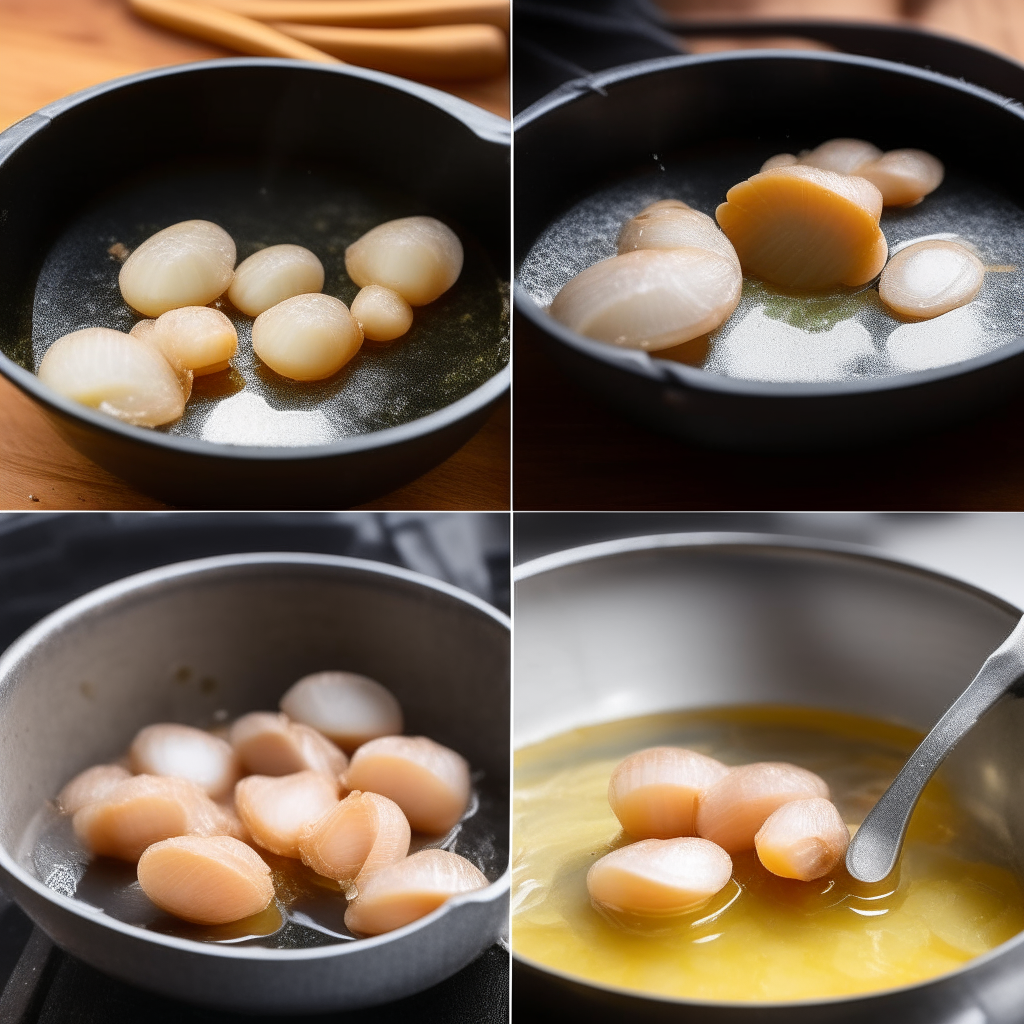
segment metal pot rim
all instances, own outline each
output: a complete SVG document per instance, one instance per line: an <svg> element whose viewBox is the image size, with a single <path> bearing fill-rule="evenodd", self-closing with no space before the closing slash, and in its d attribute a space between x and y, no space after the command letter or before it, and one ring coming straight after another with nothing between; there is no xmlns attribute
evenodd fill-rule
<svg viewBox="0 0 1024 1024"><path fill-rule="evenodd" d="M95 611L174 581L182 581L225 570L273 566L315 566L388 577L431 589L477 610L510 632L511 619L478 597L448 583L393 565L354 557L296 552L264 552L215 556L179 562L137 573L104 585L69 602L40 620L14 641L0 657L0 690L19 662L30 654L50 635ZM306 949L280 950L256 946L231 946L173 937L122 922L83 903L55 892L17 863L4 846L0 844L0 872L6 872L41 897L89 923L108 927L129 937L186 952L237 960L291 961L325 959L385 944L427 927L467 903L489 903L501 898L510 888L511 867L487 887L452 898L427 915L403 927L378 936Z"/></svg>
<svg viewBox="0 0 1024 1024"><path fill-rule="evenodd" d="M565 568L619 556L656 551L734 551L746 553L757 551L785 555L822 555L853 563L864 563L921 577L977 597L1019 619L1023 612L1011 603L967 582L916 563L877 552L869 546L788 535L722 531L644 535L594 543L556 552L525 562L513 570L513 582L519 583ZM590 988L633 999L671 1005L758 1011L833 1005L878 999L922 989L965 974L998 958L1013 947L1024 944L1023 931L988 951L970 959L954 970L914 983L845 996L814 999L758 1002L688 999L645 992L587 979L549 966L518 953L510 942L511 957L531 969L581 987Z"/></svg>

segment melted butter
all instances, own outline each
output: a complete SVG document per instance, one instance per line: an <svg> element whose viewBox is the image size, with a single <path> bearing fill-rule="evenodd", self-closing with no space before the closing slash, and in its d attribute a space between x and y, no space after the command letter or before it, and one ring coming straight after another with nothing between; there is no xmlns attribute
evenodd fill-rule
<svg viewBox="0 0 1024 1024"><path fill-rule="evenodd" d="M869 891L857 886L842 868L816 882L802 883L772 876L752 852L735 856L733 880L700 910L668 922L617 924L603 918L589 903L584 877L594 860L627 842L606 801L611 769L628 753L651 745L684 745L733 765L763 760L789 760L824 776L846 822L857 826L922 737L914 731L863 718L807 709L743 708L657 715L572 731L518 752L515 763L512 947L517 954L566 973L605 985L675 998L730 1001L783 1001L840 996L911 984L952 970L1024 930L1024 894L1011 871L979 860L960 811L939 779L929 783L912 819L895 888Z"/></svg>

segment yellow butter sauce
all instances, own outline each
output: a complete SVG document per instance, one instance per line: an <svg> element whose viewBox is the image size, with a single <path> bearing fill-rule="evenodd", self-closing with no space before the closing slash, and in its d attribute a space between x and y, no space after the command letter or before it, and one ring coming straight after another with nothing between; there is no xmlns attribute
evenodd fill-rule
<svg viewBox="0 0 1024 1024"><path fill-rule="evenodd" d="M735 855L733 879L709 904L683 917L626 927L603 918L589 903L584 877L596 859L628 842L606 801L609 776L618 761L632 751L658 745L683 745L733 765L765 760L789 761L818 773L829 783L833 799L848 824L857 825L891 781L922 736L912 730L869 719L820 710L748 707L662 714L575 730L518 751L515 770L512 949L527 959L600 984L668 997L729 1001L782 1001L835 997L911 984L952 970L1024 930L1024 893L1010 869L982 861L964 814L940 779L930 782L912 818L897 882L870 891L856 885L841 867L825 878L807 883L779 878L764 870L753 852Z"/></svg>

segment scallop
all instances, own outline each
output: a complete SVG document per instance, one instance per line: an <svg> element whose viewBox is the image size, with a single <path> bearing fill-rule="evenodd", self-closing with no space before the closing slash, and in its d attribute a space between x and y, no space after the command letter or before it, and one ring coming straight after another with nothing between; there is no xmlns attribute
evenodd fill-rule
<svg viewBox="0 0 1024 1024"><path fill-rule="evenodd" d="M669 839L647 839L615 850L596 861L587 872L586 884L591 900L598 908L620 914L662 917L678 915L697 909L725 887L732 875L732 861L727 852L713 843L700 838L686 837Z"/></svg>
<svg viewBox="0 0 1024 1024"><path fill-rule="evenodd" d="M206 306L187 306L165 312L155 321L142 321L132 329L133 336L142 324L152 324L152 328L144 329L143 337L158 347L171 364L192 371L197 377L226 370L237 350L238 340L235 326L223 312Z"/></svg>
<svg viewBox="0 0 1024 1024"><path fill-rule="evenodd" d="M823 143L801 156L799 163L849 175L859 174L862 166L881 157L883 152L876 146L864 140L847 138L836 138Z"/></svg>
<svg viewBox="0 0 1024 1024"><path fill-rule="evenodd" d="M307 770L319 771L335 779L347 768L348 760L344 753L320 732L306 725L290 721L286 714L272 712L253 712L238 719L231 727L228 739L248 772L269 776L281 776Z"/></svg>
<svg viewBox="0 0 1024 1024"><path fill-rule="evenodd" d="M138 862L138 881L145 895L162 910L184 920L199 924L220 925L240 920L264 910L274 897L271 868L248 845L233 838L182 836L158 842L146 849Z"/></svg>
<svg viewBox="0 0 1024 1024"><path fill-rule="evenodd" d="M189 220L174 224L154 234L133 251L121 267L119 278L121 294L127 303L147 317L156 317L169 310L186 306L204 306L221 295L231 283L236 255L235 245L229 234L216 224L205 220Z"/></svg>
<svg viewBox="0 0 1024 1024"><path fill-rule="evenodd" d="M698 800L695 825L698 835L715 843L731 854L754 848L756 834L771 813L784 804L794 800L829 797L828 785L819 776L807 770L788 763L761 762L735 768L705 791Z"/></svg>
<svg viewBox="0 0 1024 1024"><path fill-rule="evenodd" d="M885 206L914 204L939 187L944 177L944 167L941 161L925 151L914 149L900 149L886 152L874 160L861 166L856 173L868 180L879 189Z"/></svg>
<svg viewBox="0 0 1024 1024"><path fill-rule="evenodd" d="M278 777L251 775L239 781L235 790L235 807L239 817L257 844L272 852L285 857L298 858L300 837L304 829L338 804L339 783L318 772L309 770Z"/></svg>
<svg viewBox="0 0 1024 1024"><path fill-rule="evenodd" d="M200 787L185 779L144 774L131 777L118 784L101 799L87 804L75 813L72 821L75 834L92 853L135 862L146 848L159 841L183 835L225 835L231 832L231 821Z"/></svg>
<svg viewBox="0 0 1024 1024"><path fill-rule="evenodd" d="M371 875L362 883L357 894L350 899L344 922L353 933L364 936L378 935L399 928L428 914L454 896L484 888L490 883L480 870L463 857L445 850L429 849L422 850Z"/></svg>
<svg viewBox="0 0 1024 1024"><path fill-rule="evenodd" d="M690 247L709 251L733 261L738 265L739 261L732 244L719 228L713 218L678 201L660 201L647 207L625 224L618 239L618 254L644 249L673 249Z"/></svg>
<svg viewBox="0 0 1024 1024"><path fill-rule="evenodd" d="M86 805L105 798L122 782L131 777L131 773L121 765L113 764L104 764L90 767L77 775L64 786L57 798L57 805L63 814L73 814Z"/></svg>
<svg viewBox="0 0 1024 1024"><path fill-rule="evenodd" d="M279 303L259 315L252 326L252 342L254 351L272 370L284 377L300 381L313 381L331 377L355 356L364 341L361 328L344 303L332 296L315 293L294 296Z"/></svg>
<svg viewBox="0 0 1024 1024"><path fill-rule="evenodd" d="M240 761L229 743L203 730L174 723L149 725L138 732L129 749L130 766L134 772L188 779L202 788L211 798L218 799L229 795L242 773Z"/></svg>
<svg viewBox="0 0 1024 1024"><path fill-rule="evenodd" d="M654 351L678 345L715 329L731 315L739 302L742 285L741 269L734 261L703 249L688 247L668 250L644 249L619 255L593 265L569 281L556 296L549 310L552 317L581 335L624 347Z"/></svg>
<svg viewBox="0 0 1024 1024"><path fill-rule="evenodd" d="M883 270L878 287L880 297L888 307L901 316L919 320L930 319L965 305L978 296L984 282L985 268L975 254L956 241L928 240L912 244L896 253Z"/></svg>
<svg viewBox="0 0 1024 1024"><path fill-rule="evenodd" d="M314 727L348 753L369 740L402 732L403 722L401 707L392 693L374 679L354 673L337 671L324 671L305 676L291 686L279 702L280 709L293 720Z"/></svg>
<svg viewBox="0 0 1024 1024"><path fill-rule="evenodd" d="M714 759L687 749L672 747L657 747L636 752L620 762L612 773L608 791L609 804L625 831L638 838L665 839L695 835L694 818L697 799L700 793L726 775L730 769Z"/></svg>
<svg viewBox="0 0 1024 1024"><path fill-rule="evenodd" d="M783 877L807 881L822 877L832 871L844 856L850 841L850 833L838 810L828 799L811 798L788 802L779 807L768 817L755 836L755 846L760 861L770 872Z"/></svg>
<svg viewBox="0 0 1024 1024"><path fill-rule="evenodd" d="M470 797L470 777L468 764L458 753L426 737L384 736L362 745L354 754L342 781L349 789L374 792L389 797L402 809L413 829L434 834L445 833L455 825L466 811Z"/></svg>
<svg viewBox="0 0 1024 1024"><path fill-rule="evenodd" d="M279 244L262 249L250 256L237 267L228 291L228 298L233 305L247 315L255 317L286 299L302 294L321 292L324 282L324 269L316 255L304 247L293 244Z"/></svg>
<svg viewBox="0 0 1024 1024"><path fill-rule="evenodd" d="M844 285L853 287L867 283L881 271L887 255L887 244L878 224L882 207L881 193L865 179L808 166L795 165L762 172L732 187L716 212L718 222L736 249L744 271L784 288L823 289Z"/></svg>
<svg viewBox="0 0 1024 1024"><path fill-rule="evenodd" d="M194 380L194 373L183 365L180 361L170 356L156 341L154 331L157 320L145 319L136 323L129 332L129 336L144 341L158 351L167 361L174 371L182 391L183 400L187 403L192 391Z"/></svg>
<svg viewBox="0 0 1024 1024"><path fill-rule="evenodd" d="M783 167L795 165L800 162L796 155L788 153L781 153L768 158L762 165L760 169L761 172L767 171L777 167Z"/></svg>
<svg viewBox="0 0 1024 1024"><path fill-rule="evenodd" d="M346 884L360 885L372 874L408 855L411 836L410 824L396 802L379 794L354 791L329 812L307 827L300 839L299 850L302 861L319 874Z"/></svg>
<svg viewBox="0 0 1024 1024"><path fill-rule="evenodd" d="M379 285L367 285L361 289L352 302L351 311L354 317L359 321L366 339L378 342L386 342L394 340L408 332L413 322L413 311L409 303L397 292L392 289Z"/></svg>
<svg viewBox="0 0 1024 1024"><path fill-rule="evenodd" d="M49 346L40 363L37 373L41 381L66 397L134 425L157 426L180 419L184 411L186 395L174 369L155 347L121 332L105 328L87 328L64 336Z"/></svg>
<svg viewBox="0 0 1024 1024"><path fill-rule="evenodd" d="M425 216L414 216L390 221L373 228L346 249L345 262L347 274L361 288L374 284L384 286L397 292L412 306L422 306L432 302L454 285L460 275L464 257L462 244L456 234L438 219Z"/></svg>

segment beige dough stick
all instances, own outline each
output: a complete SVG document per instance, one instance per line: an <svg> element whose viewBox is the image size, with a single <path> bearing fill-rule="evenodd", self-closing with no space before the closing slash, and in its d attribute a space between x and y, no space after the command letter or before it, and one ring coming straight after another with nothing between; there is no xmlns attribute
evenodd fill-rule
<svg viewBox="0 0 1024 1024"><path fill-rule="evenodd" d="M730 853L754 848L756 834L771 813L784 804L794 800L829 797L828 785L819 776L805 769L786 763L765 762L745 765L734 769L705 791L698 800L695 824L698 835L715 843Z"/></svg>
<svg viewBox="0 0 1024 1024"><path fill-rule="evenodd" d="M454 896L484 888L489 884L485 875L465 858L445 850L429 849L420 851L383 869L366 879L357 895L349 903L345 918L346 927L358 935L377 935L400 927L428 914Z"/></svg>
<svg viewBox="0 0 1024 1024"><path fill-rule="evenodd" d="M288 36L262 23L231 11L183 0L128 0L132 10L141 17L163 27L225 46L245 54L282 57L325 63L341 63L337 58Z"/></svg>
<svg viewBox="0 0 1024 1024"><path fill-rule="evenodd" d="M711 758L687 749L674 747L656 747L639 751L629 756L617 765L611 776L608 792L609 803L624 830L638 839L663 839L695 835L694 818L698 795L726 775L729 770L725 765Z"/></svg>
<svg viewBox="0 0 1024 1024"><path fill-rule="evenodd" d="M311 25L292 22L272 22L272 26L287 35L319 48L350 63L406 77L455 80L494 77L507 68L507 38L502 30L490 24L468 24L386 29Z"/></svg>
<svg viewBox="0 0 1024 1024"><path fill-rule="evenodd" d="M299 22L321 25L341 25L386 28L411 27L448 24L490 24L508 32L510 17L510 0L207 0L208 4L259 20Z"/></svg>
<svg viewBox="0 0 1024 1024"><path fill-rule="evenodd" d="M194 923L214 925L231 923L258 913L269 905L274 895L270 868L250 847L236 839L225 837L199 837L188 836L168 839L150 846L141 856L138 866L139 885L152 902L170 914Z"/></svg>

